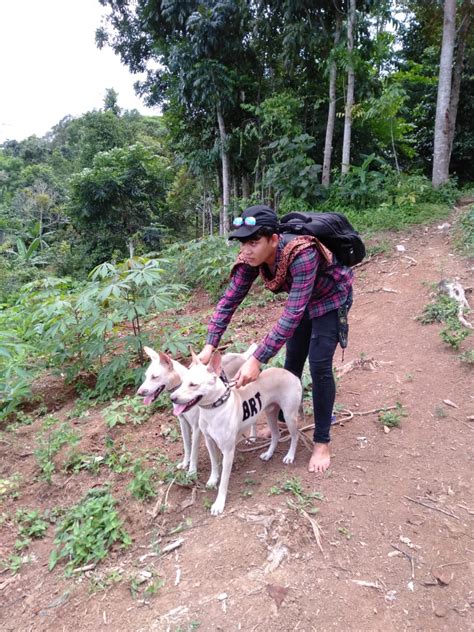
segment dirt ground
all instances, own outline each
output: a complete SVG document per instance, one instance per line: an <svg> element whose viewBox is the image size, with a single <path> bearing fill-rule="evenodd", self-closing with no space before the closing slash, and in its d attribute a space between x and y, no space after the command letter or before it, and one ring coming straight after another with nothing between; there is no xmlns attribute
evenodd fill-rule
<svg viewBox="0 0 474 632"><path fill-rule="evenodd" d="M350 315L350 342L343 361L338 350L337 366L361 359L359 366L338 379L338 422L332 433L333 465L324 476L307 473L308 448L300 441L294 466L282 465L283 443L270 463L261 462L256 451L239 451L232 471L225 513L213 518L208 509L216 494L204 488L210 467L205 448L201 445L199 484L194 487L165 482L160 489L166 496L166 512L156 512L156 498L146 502L135 500L127 489L132 473L114 473L102 466L97 474L57 471L50 484L40 480L34 452L41 420L0 436L0 480L20 474L17 498L4 494L0 514L0 558L9 558L19 529L13 518L19 508L43 510L74 505L90 488L109 483L125 527L134 541L127 550L115 546L102 563L66 579L62 563L49 573L48 562L55 534L53 525L21 555L29 557L16 575L7 569L0 573L0 630L169 632L206 631L278 631L381 630L473 630L474 587L473 470L474 394L471 369L440 338L441 324L423 325L417 320L439 280L456 278L466 287L472 285L472 264L453 251L451 228L438 223L383 237L388 249L356 268L355 302ZM170 411L160 409L143 425L124 424L108 430L98 408L71 419L72 425L81 435L80 452L103 455L105 435L124 445L134 458L144 454L149 464L161 453L176 461L183 452ZM276 318L282 306L271 303L265 307L241 309L238 321L246 341L258 338ZM74 393L55 378L42 383L43 394L61 420L74 408ZM386 431L376 410L401 405L399 426ZM211 308L200 300L189 311L205 321ZM461 350L472 349L472 336L463 342Z"/></svg>

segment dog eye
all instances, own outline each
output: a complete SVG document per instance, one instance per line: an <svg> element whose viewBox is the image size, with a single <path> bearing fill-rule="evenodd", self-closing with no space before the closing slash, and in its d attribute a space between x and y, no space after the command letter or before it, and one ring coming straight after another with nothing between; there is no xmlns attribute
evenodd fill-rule
<svg viewBox="0 0 474 632"><path fill-rule="evenodd" d="M194 388L198 386L196 383L189 383L189 387Z"/></svg>

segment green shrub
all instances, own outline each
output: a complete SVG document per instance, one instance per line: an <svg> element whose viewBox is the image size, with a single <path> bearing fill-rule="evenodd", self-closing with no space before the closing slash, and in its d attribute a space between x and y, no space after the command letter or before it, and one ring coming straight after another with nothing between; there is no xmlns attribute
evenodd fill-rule
<svg viewBox="0 0 474 632"><path fill-rule="evenodd" d="M49 561L49 570L53 569L59 560L66 559L67 561L65 568L66 574L70 574L74 568L104 559L109 549L116 542L128 547L131 543L131 538L123 528L118 512L115 508L116 502L108 490L104 488L97 488L89 491L83 500L69 510L57 528L54 544L58 545L51 553Z"/></svg>
<svg viewBox="0 0 474 632"><path fill-rule="evenodd" d="M173 245L164 252L164 257L170 262L167 268L168 278L173 282L181 282L192 288L200 287L209 292L214 299L220 294L227 283L232 265L236 258L238 250L236 245L227 241L224 237L211 236L206 238Z"/></svg>

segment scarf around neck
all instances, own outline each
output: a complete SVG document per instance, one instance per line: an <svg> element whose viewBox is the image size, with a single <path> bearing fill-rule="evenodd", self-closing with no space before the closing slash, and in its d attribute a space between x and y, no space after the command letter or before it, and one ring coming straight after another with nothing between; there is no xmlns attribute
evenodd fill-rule
<svg viewBox="0 0 474 632"><path fill-rule="evenodd" d="M259 272L266 288L273 292L280 291L285 281L289 267L297 255L304 250L308 248L313 248L317 250L321 256L325 265L330 265L332 262L332 254L317 238L310 236L298 236L285 245L281 253L274 276L270 276L268 266L260 265ZM246 263L242 255L243 254L239 254L232 269L231 277L238 265Z"/></svg>

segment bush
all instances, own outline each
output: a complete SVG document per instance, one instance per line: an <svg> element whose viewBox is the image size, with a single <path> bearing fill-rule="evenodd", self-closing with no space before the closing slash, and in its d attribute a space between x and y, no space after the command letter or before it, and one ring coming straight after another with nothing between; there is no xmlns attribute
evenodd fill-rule
<svg viewBox="0 0 474 632"><path fill-rule="evenodd" d="M224 237L211 236L206 238L173 245L163 252L163 257L168 260L167 273L170 282L181 282L192 288L200 287L208 291L214 299L221 293L228 281L232 265L238 254L237 245L228 242Z"/></svg>
<svg viewBox="0 0 474 632"><path fill-rule="evenodd" d="M66 574L70 574L73 569L89 563L99 561L106 557L110 547L117 542L125 546L131 545L131 538L122 527L122 522L115 507L116 501L111 495L108 489L103 488L91 489L82 501L70 509L58 527L54 543L59 546L51 552L49 563L50 572L60 559L67 559Z"/></svg>

